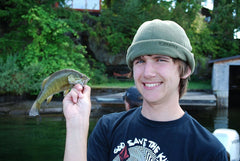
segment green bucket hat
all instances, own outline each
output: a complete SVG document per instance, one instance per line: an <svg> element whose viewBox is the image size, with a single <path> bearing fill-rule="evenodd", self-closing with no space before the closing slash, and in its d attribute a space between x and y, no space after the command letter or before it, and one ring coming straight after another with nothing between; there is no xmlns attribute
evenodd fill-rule
<svg viewBox="0 0 240 161"><path fill-rule="evenodd" d="M164 21L157 19L150 21L148 21L142 24L137 31L131 44L127 51L126 60L128 66L132 71L133 63L134 59L140 56L147 55L155 54L159 54L169 56L173 58L177 58L182 60L186 62L190 66L192 74L194 72L195 62L193 53L191 53L192 49L190 42L184 30L181 26L176 23L172 21Z"/></svg>

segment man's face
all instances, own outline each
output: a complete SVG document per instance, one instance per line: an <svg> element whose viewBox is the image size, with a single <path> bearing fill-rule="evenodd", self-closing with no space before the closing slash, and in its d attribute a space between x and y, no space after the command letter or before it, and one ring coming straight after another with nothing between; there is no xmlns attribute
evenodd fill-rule
<svg viewBox="0 0 240 161"><path fill-rule="evenodd" d="M149 103L155 103L153 104L163 103L167 101L174 101L174 99L178 99L179 97L178 88L180 79L178 69L178 65L174 63L172 58L168 56L160 55L144 55L146 56L141 56L135 59L133 63L133 75L135 82L137 88L142 95L144 100L148 102Z"/></svg>

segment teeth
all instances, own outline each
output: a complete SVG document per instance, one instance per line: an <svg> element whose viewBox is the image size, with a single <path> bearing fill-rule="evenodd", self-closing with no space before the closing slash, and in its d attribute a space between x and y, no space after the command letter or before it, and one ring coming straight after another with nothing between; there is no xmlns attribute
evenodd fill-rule
<svg viewBox="0 0 240 161"><path fill-rule="evenodd" d="M154 87L159 86L159 83L156 83L152 84L145 84L146 87Z"/></svg>

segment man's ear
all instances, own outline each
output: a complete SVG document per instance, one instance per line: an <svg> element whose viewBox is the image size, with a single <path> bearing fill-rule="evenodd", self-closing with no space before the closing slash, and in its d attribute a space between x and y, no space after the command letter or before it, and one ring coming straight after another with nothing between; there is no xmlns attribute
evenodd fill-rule
<svg viewBox="0 0 240 161"><path fill-rule="evenodd" d="M126 111L130 110L130 105L126 100L124 101L125 105L125 109Z"/></svg>
<svg viewBox="0 0 240 161"><path fill-rule="evenodd" d="M188 65L186 73L182 76L181 75L181 79L185 79L189 77L191 74L191 70L189 66Z"/></svg>

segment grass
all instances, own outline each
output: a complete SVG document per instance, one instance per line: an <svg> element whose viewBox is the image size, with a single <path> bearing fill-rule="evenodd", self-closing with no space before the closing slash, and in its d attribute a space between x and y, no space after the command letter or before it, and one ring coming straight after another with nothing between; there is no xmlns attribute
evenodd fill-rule
<svg viewBox="0 0 240 161"><path fill-rule="evenodd" d="M93 88L128 88L134 86L134 81L132 80L122 80L113 79L109 80L109 82L95 85L90 86Z"/></svg>
<svg viewBox="0 0 240 161"><path fill-rule="evenodd" d="M110 79L107 83L104 83L90 86L93 88L128 88L132 86L134 86L134 81L132 80L121 80L113 79L114 78ZM191 81L193 80L189 81L188 90L211 90L211 82L210 80L204 81Z"/></svg>
<svg viewBox="0 0 240 161"><path fill-rule="evenodd" d="M208 81L190 81L188 87L189 90L211 90L212 89L211 84L211 80L206 80Z"/></svg>

